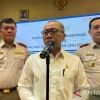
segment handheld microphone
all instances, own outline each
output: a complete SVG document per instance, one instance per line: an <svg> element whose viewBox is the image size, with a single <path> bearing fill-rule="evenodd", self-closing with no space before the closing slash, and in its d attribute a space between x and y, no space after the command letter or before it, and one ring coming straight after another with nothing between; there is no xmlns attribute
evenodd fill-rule
<svg viewBox="0 0 100 100"><path fill-rule="evenodd" d="M46 46L46 48L45 46L40 54L40 58L43 59L47 57L54 47L55 46L55 42L51 41L49 41Z"/></svg>

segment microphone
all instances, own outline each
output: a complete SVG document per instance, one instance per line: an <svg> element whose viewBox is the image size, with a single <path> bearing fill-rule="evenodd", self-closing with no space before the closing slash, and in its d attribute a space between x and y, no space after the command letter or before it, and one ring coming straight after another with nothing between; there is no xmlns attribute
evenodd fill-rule
<svg viewBox="0 0 100 100"><path fill-rule="evenodd" d="M51 41L49 41L46 46L46 48L45 46L40 54L40 58L43 59L47 57L54 47L55 46L55 42Z"/></svg>

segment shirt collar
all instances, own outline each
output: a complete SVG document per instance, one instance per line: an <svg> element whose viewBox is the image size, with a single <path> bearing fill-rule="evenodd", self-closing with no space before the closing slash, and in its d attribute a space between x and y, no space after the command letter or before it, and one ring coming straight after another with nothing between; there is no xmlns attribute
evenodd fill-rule
<svg viewBox="0 0 100 100"><path fill-rule="evenodd" d="M99 45L93 41L92 40L91 45L93 48L100 48L100 45Z"/></svg>
<svg viewBox="0 0 100 100"><path fill-rule="evenodd" d="M6 42L5 44L4 40L1 40L0 47L1 47L5 46ZM16 42L13 42L12 46L17 46Z"/></svg>
<svg viewBox="0 0 100 100"><path fill-rule="evenodd" d="M64 51L61 47L61 49L60 53L63 58L64 58Z"/></svg>
<svg viewBox="0 0 100 100"><path fill-rule="evenodd" d="M64 51L61 47L61 49L59 53L58 52L56 56L58 56L64 58ZM50 58L51 57L54 55L50 54Z"/></svg>

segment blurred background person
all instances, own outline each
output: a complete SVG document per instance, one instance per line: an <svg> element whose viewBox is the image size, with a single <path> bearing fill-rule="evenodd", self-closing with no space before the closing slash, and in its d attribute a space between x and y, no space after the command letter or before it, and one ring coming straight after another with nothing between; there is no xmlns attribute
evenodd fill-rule
<svg viewBox="0 0 100 100"><path fill-rule="evenodd" d="M2 39L2 41L0 43L0 100L20 100L20 98L17 91L17 87L18 81L22 71L23 67L23 66L25 62L28 57L29 54L27 48L25 47L26 46L20 43L19 45L16 41L15 43L16 32L17 27L15 21L11 18L6 18L4 19L0 22L0 32Z"/></svg>
<svg viewBox="0 0 100 100"><path fill-rule="evenodd" d="M93 41L89 44L82 45L76 53L76 56L77 54L80 58L84 66L84 67L88 80L89 83L91 88L89 89L91 89L89 93L90 93L89 100L100 100L100 17L95 17L97 18L93 18L89 23L89 29L88 33L89 33Z"/></svg>

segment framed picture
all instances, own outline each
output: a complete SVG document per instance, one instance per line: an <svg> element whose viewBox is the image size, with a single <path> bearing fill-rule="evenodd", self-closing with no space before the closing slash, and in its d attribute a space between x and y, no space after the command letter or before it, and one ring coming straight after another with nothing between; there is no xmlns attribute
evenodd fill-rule
<svg viewBox="0 0 100 100"><path fill-rule="evenodd" d="M20 10L19 15L19 20L21 21L25 21L29 20L29 10Z"/></svg>

